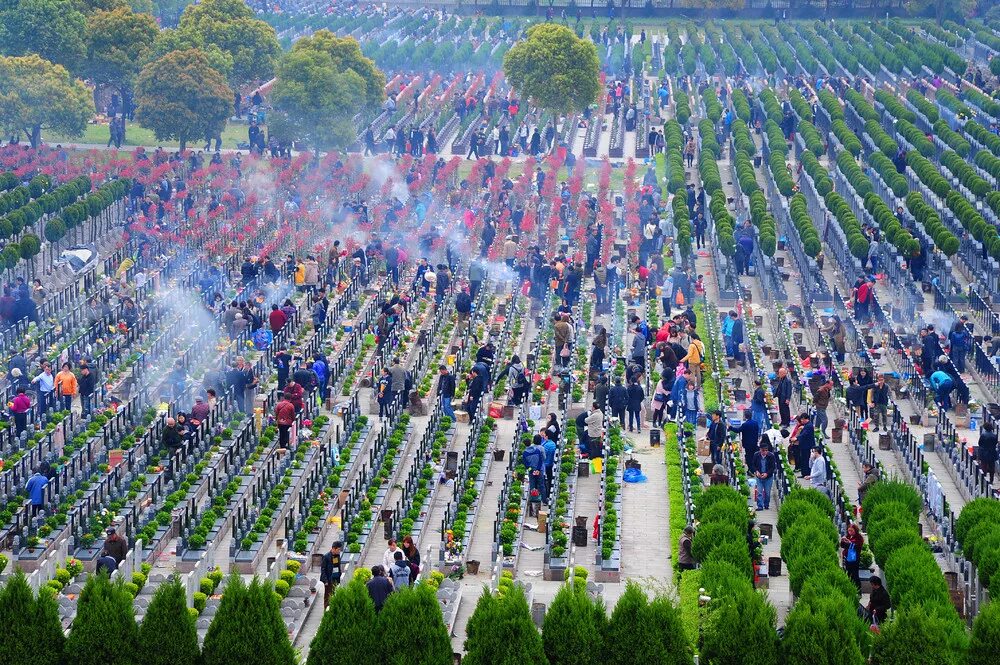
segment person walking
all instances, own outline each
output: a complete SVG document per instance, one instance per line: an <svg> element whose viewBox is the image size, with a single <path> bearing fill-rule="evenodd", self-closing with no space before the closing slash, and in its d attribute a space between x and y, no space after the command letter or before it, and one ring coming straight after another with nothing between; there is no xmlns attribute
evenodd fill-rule
<svg viewBox="0 0 1000 665"><path fill-rule="evenodd" d="M818 387L813 397L813 403L815 410L815 428L820 433L821 437L825 439L827 435L826 430L829 422L827 410L830 402L833 385L833 381L829 380Z"/></svg>
<svg viewBox="0 0 1000 665"><path fill-rule="evenodd" d="M989 476L989 481L992 486L993 483L998 451L998 437L995 431L995 426L993 422L984 423L979 437L977 455L982 473Z"/></svg>
<svg viewBox="0 0 1000 665"><path fill-rule="evenodd" d="M608 396L608 404L611 411L611 417L618 419L621 426L625 427L625 415L628 404L628 390L622 383L621 377L616 377L614 386L610 388Z"/></svg>
<svg viewBox="0 0 1000 665"><path fill-rule="evenodd" d="M752 458L749 468L757 482L757 490L756 503L758 511L769 509L771 492L777 467L777 460L771 449L770 441L766 436L761 439L758 450Z"/></svg>
<svg viewBox="0 0 1000 665"><path fill-rule="evenodd" d="M282 399L275 405L275 420L279 430L279 447L287 450L290 446L290 431L292 426L295 422L296 414L295 406L288 398L288 393L282 393Z"/></svg>
<svg viewBox="0 0 1000 665"><path fill-rule="evenodd" d="M774 388L774 395L778 402L781 427L787 428L791 421L790 404L793 388L792 382L788 374L787 368L781 366L777 373L777 381Z"/></svg>
<svg viewBox="0 0 1000 665"><path fill-rule="evenodd" d="M743 421L739 424L731 427L731 431L740 433L742 446L744 451L745 458L748 468L751 466L752 459L756 454L758 449L761 432L758 424L753 418L752 410L746 409L743 413Z"/></svg>
<svg viewBox="0 0 1000 665"><path fill-rule="evenodd" d="M851 523L848 527L845 535L841 538L840 543L844 568L849 577L859 590L861 586L860 575L860 557L864 543L864 539L855 523Z"/></svg>
<svg viewBox="0 0 1000 665"><path fill-rule="evenodd" d="M628 417L628 432L633 431L633 422L636 433L641 433L642 416L643 402L645 398L645 393L638 381L633 381L628 388L628 399L627 403Z"/></svg>
<svg viewBox="0 0 1000 665"><path fill-rule="evenodd" d="M78 392L78 382L76 376L71 369L71 364L67 362L62 364L61 371L55 376L54 383L55 388L61 400L61 405L62 409L67 411L71 409L73 398Z"/></svg>
<svg viewBox="0 0 1000 665"><path fill-rule="evenodd" d="M331 594L340 583L342 574L341 557L342 545L342 541L335 541L328 552L324 554L321 561L320 580L324 585L323 608L326 609L329 603L329 599Z"/></svg>
<svg viewBox="0 0 1000 665"><path fill-rule="evenodd" d="M31 512L33 517L43 510L45 501L45 490L50 480L38 470L40 469L36 469L25 485L25 490L28 495L31 505Z"/></svg>
<svg viewBox="0 0 1000 665"><path fill-rule="evenodd" d="M16 434L19 436L27 430L28 411L31 409L31 400L26 394L26 389L22 386L17 389L17 395L12 401L10 410L15 422Z"/></svg>
<svg viewBox="0 0 1000 665"><path fill-rule="evenodd" d="M455 413L451 403L455 393L456 384L454 376L449 371L445 365L439 365L439 377L437 389L437 393L440 399L442 414L448 417L455 421Z"/></svg>
<svg viewBox="0 0 1000 665"><path fill-rule="evenodd" d="M722 464L722 447L726 444L727 428L721 410L712 411L708 432L706 437L709 443L711 459L715 464Z"/></svg>

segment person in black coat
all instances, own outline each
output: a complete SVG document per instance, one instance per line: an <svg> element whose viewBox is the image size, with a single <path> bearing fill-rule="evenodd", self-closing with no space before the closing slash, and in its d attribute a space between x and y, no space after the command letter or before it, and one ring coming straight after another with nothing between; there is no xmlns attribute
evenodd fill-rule
<svg viewBox="0 0 1000 665"><path fill-rule="evenodd" d="M994 424L990 421L983 424L978 443L977 457L980 463L981 469L984 475L988 474L991 485L994 479L995 468L997 457L998 438L996 433Z"/></svg>
<svg viewBox="0 0 1000 665"><path fill-rule="evenodd" d="M615 385L610 388L608 398L608 404L611 410L612 417L618 418L623 427L625 424L625 413L628 402L628 389L623 385L620 377L615 379Z"/></svg>
<svg viewBox="0 0 1000 665"><path fill-rule="evenodd" d="M481 398L486 389L486 379L477 367L473 367L471 377L468 384L468 396L466 404L466 410L470 417L477 411Z"/></svg>
<svg viewBox="0 0 1000 665"><path fill-rule="evenodd" d="M741 443L744 450L747 467L751 468L751 462L758 449L760 437L760 426L753 418L752 411L748 409L743 411L743 422L730 428L734 432L739 432L741 437Z"/></svg>
<svg viewBox="0 0 1000 665"><path fill-rule="evenodd" d="M629 385L627 393L628 397L627 406L629 431L632 431L634 420L635 432L641 432L641 418L643 403L645 397L645 393L637 381L634 381Z"/></svg>
<svg viewBox="0 0 1000 665"><path fill-rule="evenodd" d="M792 441L798 444L796 459L797 467L803 477L810 473L810 455L814 447L816 446L815 431L810 418L808 414L803 413L799 415L797 419L801 426L796 436L792 437Z"/></svg>

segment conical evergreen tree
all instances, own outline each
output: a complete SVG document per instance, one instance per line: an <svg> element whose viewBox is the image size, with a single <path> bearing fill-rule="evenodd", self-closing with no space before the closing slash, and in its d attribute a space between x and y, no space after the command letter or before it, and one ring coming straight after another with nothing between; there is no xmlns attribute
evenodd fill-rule
<svg viewBox="0 0 1000 665"><path fill-rule="evenodd" d="M381 661L378 619L374 605L364 583L356 580L339 587L330 599L330 603L317 633L311 642L307 665L325 665L333 663L351 663L355 665L378 665Z"/></svg>
<svg viewBox="0 0 1000 665"><path fill-rule="evenodd" d="M23 571L17 569L0 591L0 638L0 662L16 663L26 665L58 665L61 661L65 639L58 614L58 609L53 599L45 593L35 599Z"/></svg>
<svg viewBox="0 0 1000 665"><path fill-rule="evenodd" d="M255 578L248 587L237 575L233 575L227 583L218 611L205 637L203 652L203 665L246 665L250 663L266 663L270 665L294 665L297 660L281 615L279 603L270 585Z"/></svg>
<svg viewBox="0 0 1000 665"><path fill-rule="evenodd" d="M379 624L382 647L383 661L395 665L411 665L416 662L425 665L448 665L454 661L450 638L434 591L424 583L418 585L397 590L389 596L379 616Z"/></svg>
<svg viewBox="0 0 1000 665"><path fill-rule="evenodd" d="M969 652L969 665L984 665L996 663L1000 649L1000 602L992 601L982 608L974 621Z"/></svg>
<svg viewBox="0 0 1000 665"><path fill-rule="evenodd" d="M685 664L693 662L677 609L669 599L661 597L649 602L645 593L635 582L629 581L625 592L618 600L609 623L606 642L609 646L607 655L608 663L627 665L638 662L654 664ZM628 649L619 648L625 644L629 645Z"/></svg>
<svg viewBox="0 0 1000 665"><path fill-rule="evenodd" d="M508 665L533 664L542 665L546 662L541 637L531 618L530 609L520 587L516 586L502 597L493 596L485 587L467 627L467 638L464 645L467 653L462 662L472 665Z"/></svg>
<svg viewBox="0 0 1000 665"><path fill-rule="evenodd" d="M138 629L134 615L132 594L124 588L123 580L111 582L106 574L100 573L89 577L78 602L77 613L65 646L65 665L134 665L137 647Z"/></svg>
<svg viewBox="0 0 1000 665"><path fill-rule="evenodd" d="M597 665L604 662L604 637L606 633L607 619L603 602L592 600L586 591L585 585L577 583L567 583L560 589L545 616L542 634L545 653L552 665Z"/></svg>
<svg viewBox="0 0 1000 665"><path fill-rule="evenodd" d="M195 665L200 662L200 651L194 619L189 612L186 603L186 592L177 578L163 584L156 590L139 630L137 661L139 665L175 665L180 662Z"/></svg>

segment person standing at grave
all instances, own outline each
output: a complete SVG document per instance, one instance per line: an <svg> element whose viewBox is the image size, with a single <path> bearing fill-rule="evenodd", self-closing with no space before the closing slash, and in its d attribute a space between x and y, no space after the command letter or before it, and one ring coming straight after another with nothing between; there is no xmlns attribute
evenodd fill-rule
<svg viewBox="0 0 1000 665"><path fill-rule="evenodd" d="M321 563L320 580L324 585L324 592L323 601L325 610L329 603L329 599L331 594L340 583L342 574L341 559L342 541L335 541L328 552L323 555Z"/></svg>
<svg viewBox="0 0 1000 665"><path fill-rule="evenodd" d="M48 478L39 471L37 468L34 473L27 482L25 488L31 503L32 516L36 515L44 509L45 489L49 482Z"/></svg>
<svg viewBox="0 0 1000 665"><path fill-rule="evenodd" d="M62 364L61 371L55 376L54 385L61 399L61 405L63 410L69 410L72 405L73 397L78 393L78 384L76 376L71 369L70 363L67 362Z"/></svg>
<svg viewBox="0 0 1000 665"><path fill-rule="evenodd" d="M279 448L288 449L290 442L290 430L295 421L296 415L295 405L288 398L287 392L275 406L275 420L279 430Z"/></svg>
<svg viewBox="0 0 1000 665"><path fill-rule="evenodd" d="M81 374L78 382L82 413L85 418L91 414L93 396L96 391L96 377L88 365L81 366Z"/></svg>
<svg viewBox="0 0 1000 665"><path fill-rule="evenodd" d="M16 432L18 436L27 429L27 414L31 407L31 400L26 394L26 389L23 387L19 387L17 396L13 400L10 409L15 422Z"/></svg>
<svg viewBox="0 0 1000 665"><path fill-rule="evenodd" d="M117 534L115 527L109 527L106 532L106 537L100 557L109 556L114 558L118 566L125 560L128 550L128 544L125 538Z"/></svg>
<svg viewBox="0 0 1000 665"><path fill-rule="evenodd" d="M30 382L33 384L38 384L38 408L43 415L53 404L53 397L55 386L55 378L52 373L51 365L47 361L42 363L42 371Z"/></svg>

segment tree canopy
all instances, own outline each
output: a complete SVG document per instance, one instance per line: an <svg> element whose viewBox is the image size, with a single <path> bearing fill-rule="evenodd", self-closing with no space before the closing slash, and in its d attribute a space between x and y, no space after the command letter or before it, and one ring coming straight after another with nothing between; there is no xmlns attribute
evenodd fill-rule
<svg viewBox="0 0 1000 665"><path fill-rule="evenodd" d="M17 56L35 54L48 61L64 66L74 72L83 62L86 51L83 38L86 26L84 15L68 0L19 0L10 6L0 11L0 49L4 55Z"/></svg>
<svg viewBox="0 0 1000 665"><path fill-rule="evenodd" d="M136 117L142 125L153 130L158 140L177 139L183 150L188 140L205 138L221 133L232 110L233 94L222 75L211 66L204 53L196 48L169 53L145 66L139 76L136 89L137 108Z"/></svg>
<svg viewBox="0 0 1000 665"><path fill-rule="evenodd" d="M182 13L177 31L190 47L215 46L229 55L232 60L230 83L236 87L269 80L273 75L281 50L274 29L265 22L257 18L243 0L205 0L201 3L189 5Z"/></svg>
<svg viewBox="0 0 1000 665"><path fill-rule="evenodd" d="M592 42L577 37L569 27L547 23L536 25L528 30L527 38L514 45L505 55L503 68L507 78L516 90L542 108L555 112L564 113L581 112L596 100L600 92L599 63L596 47Z"/></svg>
<svg viewBox="0 0 1000 665"><path fill-rule="evenodd" d="M304 141L320 151L347 146L356 138L358 130L353 121L355 115L381 103L384 98L385 77L361 51L357 42L352 38L341 39L322 29L312 36L300 39L281 61L276 82L271 95L275 111L271 118L271 130L279 139Z"/></svg>
<svg viewBox="0 0 1000 665"><path fill-rule="evenodd" d="M86 54L85 73L97 85L111 85L122 91L132 88L142 65L147 59L159 31L153 16L133 12L128 6L111 10L99 10L87 17Z"/></svg>
<svg viewBox="0 0 1000 665"><path fill-rule="evenodd" d="M70 136L82 134L94 111L93 97L81 81L73 79L65 68L47 61L35 54L23 57L0 57L0 118L0 125L7 134L23 132L29 136L34 147L39 144L42 129L55 129Z"/></svg>

